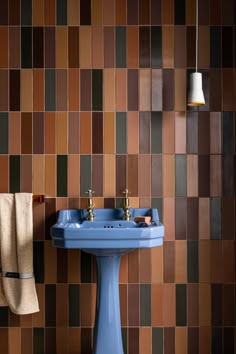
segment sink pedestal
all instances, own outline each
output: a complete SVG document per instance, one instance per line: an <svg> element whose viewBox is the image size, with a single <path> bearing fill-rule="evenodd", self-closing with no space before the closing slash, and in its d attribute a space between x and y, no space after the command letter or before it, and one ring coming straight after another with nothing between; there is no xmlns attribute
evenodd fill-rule
<svg viewBox="0 0 236 354"><path fill-rule="evenodd" d="M119 291L119 277L120 255L115 255L111 256L96 256L98 273L97 290L96 315L94 332L93 349L93 354L123 354L123 348L121 332L120 314Z"/></svg>

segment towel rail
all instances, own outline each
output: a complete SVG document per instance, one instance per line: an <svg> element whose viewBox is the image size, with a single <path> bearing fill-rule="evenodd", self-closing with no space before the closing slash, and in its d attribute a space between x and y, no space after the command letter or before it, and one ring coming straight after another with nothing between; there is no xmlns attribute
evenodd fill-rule
<svg viewBox="0 0 236 354"><path fill-rule="evenodd" d="M44 201L44 195L33 195L32 197L33 203L38 202L39 203L43 203Z"/></svg>

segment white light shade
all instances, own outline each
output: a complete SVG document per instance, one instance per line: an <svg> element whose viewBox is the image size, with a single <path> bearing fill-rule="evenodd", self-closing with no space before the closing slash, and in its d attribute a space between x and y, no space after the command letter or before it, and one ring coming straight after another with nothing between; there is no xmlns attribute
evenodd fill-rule
<svg viewBox="0 0 236 354"><path fill-rule="evenodd" d="M187 105L190 106L196 106L203 105L205 104L204 93L203 95L202 84L202 74L197 72L195 72L190 74L190 87L188 97L188 101Z"/></svg>

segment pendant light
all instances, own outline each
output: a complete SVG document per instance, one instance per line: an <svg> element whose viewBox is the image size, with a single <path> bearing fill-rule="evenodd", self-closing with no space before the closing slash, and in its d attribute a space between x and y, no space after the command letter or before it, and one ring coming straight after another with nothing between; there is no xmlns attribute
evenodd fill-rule
<svg viewBox="0 0 236 354"><path fill-rule="evenodd" d="M190 87L188 95L188 101L187 105L190 106L197 106L204 105L205 101L203 92L202 87L202 74L197 71L198 67L198 0L196 0L196 70L195 72L190 74Z"/></svg>

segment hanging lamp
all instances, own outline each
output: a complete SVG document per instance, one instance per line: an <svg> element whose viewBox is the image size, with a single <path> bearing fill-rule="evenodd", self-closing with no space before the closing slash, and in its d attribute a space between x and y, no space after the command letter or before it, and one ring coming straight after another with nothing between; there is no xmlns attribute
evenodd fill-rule
<svg viewBox="0 0 236 354"><path fill-rule="evenodd" d="M198 72L198 0L196 0L196 70L195 72L190 74L190 87L188 95L188 100L187 105L190 106L197 106L204 105L205 101L203 92L202 87L202 74Z"/></svg>

